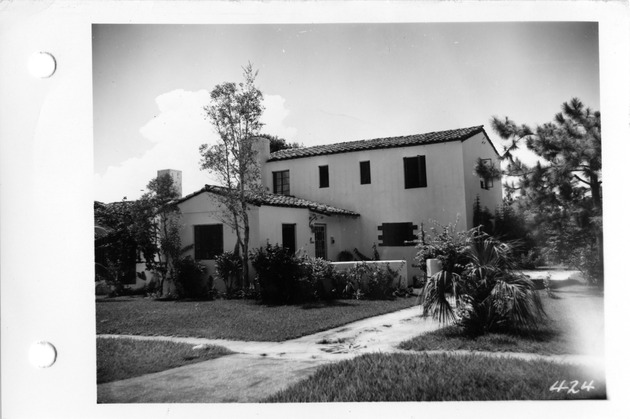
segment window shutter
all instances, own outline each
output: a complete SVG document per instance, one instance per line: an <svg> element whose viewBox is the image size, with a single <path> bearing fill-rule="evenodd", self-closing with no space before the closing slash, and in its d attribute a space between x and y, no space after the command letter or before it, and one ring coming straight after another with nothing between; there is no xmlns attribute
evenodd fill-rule
<svg viewBox="0 0 630 419"><path fill-rule="evenodd" d="M426 156L422 155L418 156L417 155L418 161L419 183L419 187L427 187L426 165Z"/></svg>

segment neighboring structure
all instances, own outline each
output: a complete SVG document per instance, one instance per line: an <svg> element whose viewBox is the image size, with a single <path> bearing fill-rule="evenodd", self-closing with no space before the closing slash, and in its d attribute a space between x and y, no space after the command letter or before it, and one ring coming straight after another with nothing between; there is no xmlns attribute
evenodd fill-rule
<svg viewBox="0 0 630 419"><path fill-rule="evenodd" d="M270 152L268 139L261 138L258 147L263 185L269 193L261 197L251 198L250 227L250 249L276 243L295 251L300 250L310 255L336 261L340 251L358 249L362 254L370 255L375 244L382 259L405 259L409 277L419 274L413 260L416 252L413 243L422 223L428 231L432 220L445 224L455 222L459 216L459 229L473 228L473 205L478 195L482 207L493 209L502 203L501 183L479 178L473 171L478 157L498 166L498 154L481 125L467 128L401 137L384 138ZM214 257L223 251L234 250L237 235L223 221L224 213L216 198L224 189L214 186L207 186L179 200L182 217L182 246L194 245L188 254L207 266L214 277Z"/></svg>

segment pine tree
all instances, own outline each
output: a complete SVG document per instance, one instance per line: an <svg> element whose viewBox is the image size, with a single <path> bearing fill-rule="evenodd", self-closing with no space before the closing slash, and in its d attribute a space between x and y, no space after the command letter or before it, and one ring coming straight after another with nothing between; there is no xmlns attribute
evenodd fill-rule
<svg viewBox="0 0 630 419"><path fill-rule="evenodd" d="M557 245L551 247L557 258L575 264L577 268L585 266L579 262L588 259L597 261L595 269L588 268L587 273L593 281L603 284L603 242L602 238L601 123L600 113L584 106L580 99L574 98L562 104L562 112L556 114L554 120L532 129L526 125L518 125L510 119L493 117L491 123L493 128L501 138L509 142L502 158L507 161L505 175L517 178L519 183L504 185L509 196L520 191L519 204L537 214L534 222L542 228L546 242ZM541 158L537 163L529 167L513 155L523 143Z"/></svg>

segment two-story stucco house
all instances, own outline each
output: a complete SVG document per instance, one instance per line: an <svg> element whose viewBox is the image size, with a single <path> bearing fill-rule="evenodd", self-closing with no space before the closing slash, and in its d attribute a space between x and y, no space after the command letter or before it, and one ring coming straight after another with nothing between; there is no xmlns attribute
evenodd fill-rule
<svg viewBox="0 0 630 419"><path fill-rule="evenodd" d="M498 153L481 125L467 128L399 137L383 138L269 152L268 140L261 138L258 147L263 186L269 194L251 201L250 220L250 248L276 243L296 251L301 250L309 255L336 261L341 251L357 249L364 254L371 255L374 244L383 260L406 260L408 278L418 274L413 267L416 250L412 243L422 223L429 229L432 219L444 225L459 219L459 229L473 228L473 205L478 196L482 206L493 209L502 202L501 182L481 179L474 173L474 167L479 157L498 165ZM210 273L214 275L214 257L221 252L234 249L236 238L234 231L222 221L223 212L217 197L222 193L222 188L208 185L178 201L182 215L182 245L194 244L188 254L207 266ZM170 171L178 178L178 171Z"/></svg>

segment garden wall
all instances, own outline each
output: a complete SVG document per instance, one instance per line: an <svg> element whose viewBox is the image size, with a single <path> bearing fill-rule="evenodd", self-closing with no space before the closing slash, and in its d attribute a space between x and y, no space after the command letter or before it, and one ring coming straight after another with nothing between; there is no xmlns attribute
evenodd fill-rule
<svg viewBox="0 0 630 419"><path fill-rule="evenodd" d="M334 268L339 271L345 271L350 269L354 267L359 264L365 263L371 265L378 265L384 269L387 264L393 270L399 273L400 277L400 281L397 285L400 287L406 288L408 285L408 278L405 260L381 260L379 261L372 261L334 262L331 263Z"/></svg>

